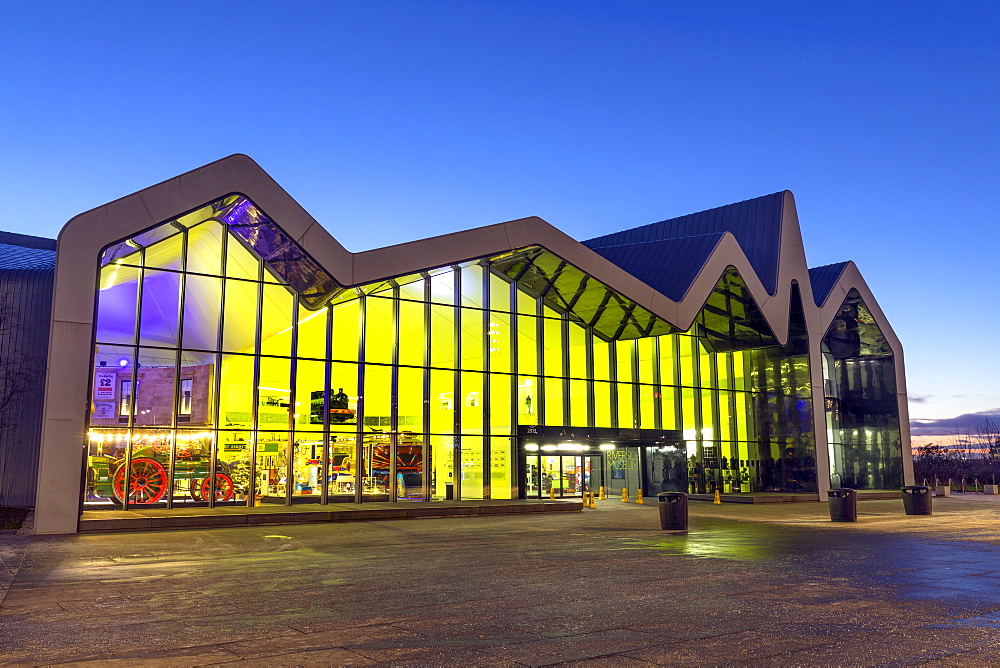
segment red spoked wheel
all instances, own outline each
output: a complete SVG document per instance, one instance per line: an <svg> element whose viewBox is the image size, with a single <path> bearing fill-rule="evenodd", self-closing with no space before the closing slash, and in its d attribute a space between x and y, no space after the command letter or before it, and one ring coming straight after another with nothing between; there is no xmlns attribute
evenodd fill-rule
<svg viewBox="0 0 1000 668"><path fill-rule="evenodd" d="M155 503L162 499L167 490L167 472L163 465L153 459L147 458L134 458L131 463L131 470L128 497L129 503L144 504ZM116 498L120 503L124 499L125 475L125 465L123 464L117 470L114 476L113 489Z"/></svg>
<svg viewBox="0 0 1000 668"><path fill-rule="evenodd" d="M232 499L234 495L234 484L232 480L228 475L221 473L217 473L215 479L215 502L221 502L228 501ZM210 486L211 477L206 477L201 483L198 500L208 499L211 493Z"/></svg>

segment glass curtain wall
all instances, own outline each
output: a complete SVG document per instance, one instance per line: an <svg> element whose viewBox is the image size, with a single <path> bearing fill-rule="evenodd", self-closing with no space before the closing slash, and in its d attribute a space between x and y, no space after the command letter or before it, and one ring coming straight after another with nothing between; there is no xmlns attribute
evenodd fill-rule
<svg viewBox="0 0 1000 668"><path fill-rule="evenodd" d="M815 490L815 470L804 325L786 346L779 348L735 271L727 272L692 331L682 333L546 251L529 249L349 289L340 287L243 196L231 196L109 248L101 257L85 508L131 505L191 505L325 503L340 501L518 498L527 491L519 488L517 427L531 424L679 430L685 435L691 491Z"/></svg>
<svg viewBox="0 0 1000 668"><path fill-rule="evenodd" d="M900 434L894 359L891 349L857 290L852 289L824 337L822 345L826 416L831 466L831 486L859 489L896 489L903 484L901 440Z"/></svg>

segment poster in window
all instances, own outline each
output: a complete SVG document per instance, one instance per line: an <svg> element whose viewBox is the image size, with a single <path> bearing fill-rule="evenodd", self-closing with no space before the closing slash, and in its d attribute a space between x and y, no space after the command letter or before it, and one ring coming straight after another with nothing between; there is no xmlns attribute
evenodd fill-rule
<svg viewBox="0 0 1000 668"><path fill-rule="evenodd" d="M112 372L96 372L94 386L94 400L106 400L115 398L115 389L116 373Z"/></svg>
<svg viewBox="0 0 1000 668"><path fill-rule="evenodd" d="M92 417L99 419L113 419L117 417L116 412L117 405L113 402L94 402L94 408Z"/></svg>

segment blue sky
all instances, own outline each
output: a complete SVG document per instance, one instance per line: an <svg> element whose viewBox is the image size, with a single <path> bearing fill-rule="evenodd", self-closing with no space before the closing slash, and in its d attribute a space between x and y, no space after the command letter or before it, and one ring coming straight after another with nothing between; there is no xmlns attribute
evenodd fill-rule
<svg viewBox="0 0 1000 668"><path fill-rule="evenodd" d="M812 266L851 259L858 264L905 346L912 416L929 420L1000 410L1000 359L995 351L1000 314L994 286L1000 248L997 213L1000 98L1000 2L936 2L436 2L9 2L0 4L0 198L6 214L0 229L52 237L72 215L232 153L249 153L351 251L537 214L579 239L790 188L796 196L809 261Z"/></svg>

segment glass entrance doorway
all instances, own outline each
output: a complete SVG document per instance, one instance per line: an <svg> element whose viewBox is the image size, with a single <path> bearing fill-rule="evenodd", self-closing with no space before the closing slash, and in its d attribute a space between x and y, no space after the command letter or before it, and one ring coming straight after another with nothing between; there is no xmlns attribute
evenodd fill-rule
<svg viewBox="0 0 1000 668"><path fill-rule="evenodd" d="M601 469L599 456L583 455L551 455L529 454L526 458L526 489L528 498L542 498L554 495L556 498L581 497L584 492L592 491L592 477L595 473L599 477Z"/></svg>

